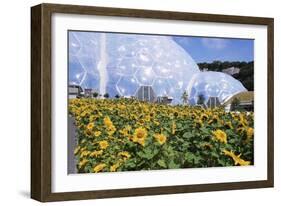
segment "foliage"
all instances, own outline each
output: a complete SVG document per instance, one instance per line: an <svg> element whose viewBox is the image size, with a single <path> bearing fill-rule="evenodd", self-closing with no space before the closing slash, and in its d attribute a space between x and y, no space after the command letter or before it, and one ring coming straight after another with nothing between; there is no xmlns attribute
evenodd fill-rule
<svg viewBox="0 0 281 206"><path fill-rule="evenodd" d="M109 98L109 94L107 93L105 93L104 96L104 98Z"/></svg>
<svg viewBox="0 0 281 206"><path fill-rule="evenodd" d="M253 164L253 142L254 138L253 119L253 113L226 112L220 108L212 109L207 109L182 105L175 106L142 102L130 99L71 99L69 102L69 109L70 113L75 119L77 130L78 145L74 152L77 158L77 168L79 173L104 172L126 171L185 168L216 167Z"/></svg>
<svg viewBox="0 0 281 206"><path fill-rule="evenodd" d="M181 97L181 98L183 102L183 104L186 104L188 101L188 95L187 91L184 91L184 92Z"/></svg>
<svg viewBox="0 0 281 206"><path fill-rule="evenodd" d="M94 98L96 98L100 95L99 94L98 92L94 92L93 95Z"/></svg>
<svg viewBox="0 0 281 206"><path fill-rule="evenodd" d="M197 105L198 104L199 105L203 105L205 101L205 98L203 94L202 94L198 95Z"/></svg>
<svg viewBox="0 0 281 206"><path fill-rule="evenodd" d="M232 102L231 103L231 108L232 112L233 110L237 110L240 104L240 100L238 98L234 98Z"/></svg>
<svg viewBox="0 0 281 206"><path fill-rule="evenodd" d="M254 91L254 63L252 62L250 62L246 65L242 66L240 71L239 74L236 74L232 76L237 79L250 91Z"/></svg>

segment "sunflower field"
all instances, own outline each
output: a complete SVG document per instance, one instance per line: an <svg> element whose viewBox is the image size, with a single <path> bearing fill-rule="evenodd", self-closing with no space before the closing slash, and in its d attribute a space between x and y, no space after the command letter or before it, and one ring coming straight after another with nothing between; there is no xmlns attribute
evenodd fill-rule
<svg viewBox="0 0 281 206"><path fill-rule="evenodd" d="M189 168L238 166L252 165L254 160L253 152L254 132L253 126L254 122L254 114L250 112L225 112L222 108L210 109L180 105L175 106L151 103L130 99L88 99L73 99L69 100L69 113L74 118L77 131L76 135L78 143L74 153L77 160L77 169L78 173L129 171Z"/></svg>

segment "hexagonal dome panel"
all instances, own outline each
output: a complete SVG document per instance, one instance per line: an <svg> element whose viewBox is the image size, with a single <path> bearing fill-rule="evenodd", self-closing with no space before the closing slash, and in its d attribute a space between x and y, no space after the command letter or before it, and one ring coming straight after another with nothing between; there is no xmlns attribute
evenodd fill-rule
<svg viewBox="0 0 281 206"><path fill-rule="evenodd" d="M117 83L116 87L117 89L117 90L121 96L134 96L136 92L136 91L139 87L139 84L138 84L136 79L132 76L122 76Z"/></svg>
<svg viewBox="0 0 281 206"><path fill-rule="evenodd" d="M121 75L133 75L137 70L137 65L136 61L132 58L123 58L117 66L117 68L116 72Z"/></svg>
<svg viewBox="0 0 281 206"><path fill-rule="evenodd" d="M69 53L72 55L74 55L80 50L81 46L80 48L80 44L79 42L75 36L75 34L74 33L70 33L69 36L69 43L70 41L69 48Z"/></svg>
<svg viewBox="0 0 281 206"><path fill-rule="evenodd" d="M181 89L178 89L174 87L170 87L169 92L169 96L173 97L173 102L174 104L178 104L182 103L181 97L183 93Z"/></svg>
<svg viewBox="0 0 281 206"><path fill-rule="evenodd" d="M149 52L149 49L147 48L144 48L140 49L137 53L136 59L139 65L150 66L153 64L153 60L154 61Z"/></svg>
<svg viewBox="0 0 281 206"><path fill-rule="evenodd" d="M155 78L155 74L151 68L152 67L139 67L136 73L135 72L135 76L141 86L142 85L150 86L152 85Z"/></svg>
<svg viewBox="0 0 281 206"><path fill-rule="evenodd" d="M75 56L69 56L71 57L69 63L69 82L70 84L74 84L78 85L80 84L85 73L85 69L84 71L83 67Z"/></svg>
<svg viewBox="0 0 281 206"><path fill-rule="evenodd" d="M193 105L197 103L198 99L198 98L201 94L204 98L205 102L206 103L210 97L218 97L219 101L222 103L224 100L233 95L240 92L247 91L247 90L242 84L242 83L231 76L227 74L220 72L202 72L194 75L187 89L189 97L189 103Z"/></svg>
<svg viewBox="0 0 281 206"><path fill-rule="evenodd" d="M156 78L152 86L155 93L159 96L169 96L169 94L170 86L167 80L168 79L162 78L158 78L160 77Z"/></svg>
<svg viewBox="0 0 281 206"><path fill-rule="evenodd" d="M92 58L89 58L89 55L80 55L76 56L77 60L78 58L81 65L82 65L86 72L87 71L88 73L92 73L96 74L98 73L96 59Z"/></svg>
<svg viewBox="0 0 281 206"><path fill-rule="evenodd" d="M122 76L114 72L110 72L108 73L112 74L110 79L108 81L106 87L106 91L110 96L111 97L115 97L118 93L119 97L120 95L117 89L117 86L116 81L117 83L120 79L121 77Z"/></svg>
<svg viewBox="0 0 281 206"><path fill-rule="evenodd" d="M154 64L152 67L153 71L160 77L169 77L170 74L171 76L171 70L169 69L169 65L166 65L164 61L162 64L160 61L158 64Z"/></svg>
<svg viewBox="0 0 281 206"><path fill-rule="evenodd" d="M130 58L135 56L136 54L136 52L132 50L132 45L120 45L117 49L117 55L121 58Z"/></svg>
<svg viewBox="0 0 281 206"><path fill-rule="evenodd" d="M99 91L99 82L100 84L99 76L96 74L86 73L82 80L80 84L83 88L92 89L96 91Z"/></svg>

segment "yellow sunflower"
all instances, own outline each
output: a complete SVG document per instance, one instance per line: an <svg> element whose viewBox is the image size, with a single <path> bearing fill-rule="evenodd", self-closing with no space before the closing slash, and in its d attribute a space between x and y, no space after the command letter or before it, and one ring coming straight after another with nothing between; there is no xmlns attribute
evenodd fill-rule
<svg viewBox="0 0 281 206"><path fill-rule="evenodd" d="M107 132L109 136L110 134L110 136L114 134L116 130L115 126L113 124L107 128Z"/></svg>
<svg viewBox="0 0 281 206"><path fill-rule="evenodd" d="M94 127L94 123L92 122L88 124L87 127L88 130L92 130Z"/></svg>
<svg viewBox="0 0 281 206"><path fill-rule="evenodd" d="M105 140L101 141L100 140L99 145L101 149L106 149L109 145L107 141Z"/></svg>
<svg viewBox="0 0 281 206"><path fill-rule="evenodd" d="M225 127L228 129L233 129L233 127L231 121L227 121L226 123L225 121Z"/></svg>
<svg viewBox="0 0 281 206"><path fill-rule="evenodd" d="M213 124L214 122L214 124L218 122L219 120L218 116L216 115L214 115L212 119L208 121L208 124Z"/></svg>
<svg viewBox="0 0 281 206"><path fill-rule="evenodd" d="M200 119L203 121L206 121L208 119L208 115L203 113L204 114L202 114Z"/></svg>
<svg viewBox="0 0 281 206"><path fill-rule="evenodd" d="M197 128L203 127L204 124L203 123L201 119L198 119L194 121L196 123L193 125Z"/></svg>
<svg viewBox="0 0 281 206"><path fill-rule="evenodd" d="M122 129L118 132L121 132L119 133L126 137L128 136L131 129L131 128L132 127L127 125L124 129Z"/></svg>
<svg viewBox="0 0 281 206"><path fill-rule="evenodd" d="M253 135L254 133L254 129L250 127L248 127L246 131L247 137L247 139L250 139Z"/></svg>
<svg viewBox="0 0 281 206"><path fill-rule="evenodd" d="M227 134L223 131L219 129L216 129L218 130L212 132L214 136L213 135L214 139L215 139L219 141L220 142L227 144Z"/></svg>
<svg viewBox="0 0 281 206"><path fill-rule="evenodd" d="M112 165L111 167L110 165L110 172L116 172L116 171L120 165L118 162L117 163Z"/></svg>
<svg viewBox="0 0 281 206"><path fill-rule="evenodd" d="M101 135L101 131L95 131L94 134L95 137L99 137Z"/></svg>
<svg viewBox="0 0 281 206"><path fill-rule="evenodd" d="M86 150L82 152L81 151L80 157L87 157L91 152Z"/></svg>
<svg viewBox="0 0 281 206"><path fill-rule="evenodd" d="M109 116L106 116L103 121L105 126L108 128L112 126L113 124Z"/></svg>
<svg viewBox="0 0 281 206"><path fill-rule="evenodd" d="M99 151L94 151L90 153L90 157L99 157L97 156L102 155L103 151L104 150L97 150Z"/></svg>
<svg viewBox="0 0 281 206"><path fill-rule="evenodd" d="M234 160L234 164L237 165L239 164L241 166L246 166L251 164L251 163L250 161L246 161L240 158L241 154L240 154L237 156L235 155L233 151L231 151L223 150L223 151L225 155L230 157Z"/></svg>
<svg viewBox="0 0 281 206"><path fill-rule="evenodd" d="M119 152L118 155L124 158L125 159L126 159L130 158L131 154L130 156L129 152L125 151L121 151L123 152Z"/></svg>
<svg viewBox="0 0 281 206"><path fill-rule="evenodd" d="M164 134L155 134L154 136L155 138L158 142L159 143L162 145L163 144L166 142L167 138Z"/></svg>
<svg viewBox="0 0 281 206"><path fill-rule="evenodd" d="M89 161L88 159L83 159L79 162L78 167L80 169L86 165Z"/></svg>
<svg viewBox="0 0 281 206"><path fill-rule="evenodd" d="M136 142L142 145L143 147L145 144L145 140L147 136L147 130L144 128L142 127L140 127L136 129L133 135L133 142Z"/></svg>
<svg viewBox="0 0 281 206"><path fill-rule="evenodd" d="M103 163L99 163L101 164L96 165L93 169L92 171L96 173L102 171L106 166L107 165Z"/></svg>

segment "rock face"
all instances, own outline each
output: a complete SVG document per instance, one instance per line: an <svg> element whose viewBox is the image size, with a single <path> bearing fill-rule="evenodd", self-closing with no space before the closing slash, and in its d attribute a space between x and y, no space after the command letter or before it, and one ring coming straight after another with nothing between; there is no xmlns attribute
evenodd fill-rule
<svg viewBox="0 0 281 206"><path fill-rule="evenodd" d="M210 97L218 97L218 98L220 102L221 103L228 98L240 92L247 91L247 90L242 84L242 83L231 76L227 74L220 72L213 72L209 71L211 72L201 72L194 75L191 80L187 88L187 89L189 96L189 102L191 105L195 105L197 103L199 95L203 95L205 104L207 103Z"/></svg>
<svg viewBox="0 0 281 206"><path fill-rule="evenodd" d="M199 73L200 71L197 65L187 52L170 37L164 36L127 34L88 32L75 32L73 31L69 33L69 84L79 84L83 88L90 88L98 91L102 94L109 93L110 97L114 97L117 94L121 96L135 96L138 90L142 86L151 86L157 96L168 96L173 98L172 104L181 103L181 95L188 86L193 75Z"/></svg>

